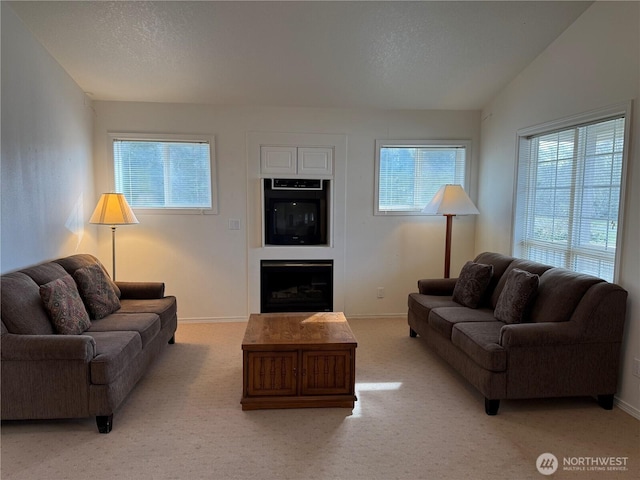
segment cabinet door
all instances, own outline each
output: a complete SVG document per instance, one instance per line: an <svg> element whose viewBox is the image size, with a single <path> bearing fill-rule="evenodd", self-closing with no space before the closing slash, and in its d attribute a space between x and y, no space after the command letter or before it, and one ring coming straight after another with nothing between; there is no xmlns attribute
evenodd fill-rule
<svg viewBox="0 0 640 480"><path fill-rule="evenodd" d="M333 160L333 148L317 147L298 147L297 168L298 174L311 175L328 175L332 174Z"/></svg>
<svg viewBox="0 0 640 480"><path fill-rule="evenodd" d="M249 366L248 364L247 394L250 396L285 396L297 394L297 362L298 356L296 351L290 352L249 352L248 357Z"/></svg>
<svg viewBox="0 0 640 480"><path fill-rule="evenodd" d="M297 147L275 146L261 146L261 174L295 174L297 167Z"/></svg>
<svg viewBox="0 0 640 480"><path fill-rule="evenodd" d="M352 367L352 350L340 350L338 351L302 351L301 391L302 395L320 395L353 394Z"/></svg>

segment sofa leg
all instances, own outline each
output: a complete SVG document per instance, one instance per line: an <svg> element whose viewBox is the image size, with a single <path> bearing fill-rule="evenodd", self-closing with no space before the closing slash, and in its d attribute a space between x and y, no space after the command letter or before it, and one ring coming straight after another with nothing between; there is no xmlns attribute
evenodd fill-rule
<svg viewBox="0 0 640 480"><path fill-rule="evenodd" d="M608 410L613 410L614 396L613 394L608 394L606 395L598 395L597 400L598 398L598 403L603 409Z"/></svg>
<svg viewBox="0 0 640 480"><path fill-rule="evenodd" d="M168 344L175 344L175 334L169 339Z"/></svg>
<svg viewBox="0 0 640 480"><path fill-rule="evenodd" d="M491 415L492 416L497 414L499 408L500 402L500 400L492 399L485 398L485 411L487 415Z"/></svg>
<svg viewBox="0 0 640 480"><path fill-rule="evenodd" d="M411 327L410 329L409 334L411 338L413 338L417 337L417 332L415 332Z"/></svg>
<svg viewBox="0 0 640 480"><path fill-rule="evenodd" d="M113 414L109 415L103 416L96 416L96 421L98 428L99 432L105 434L109 433L112 429L113 423Z"/></svg>

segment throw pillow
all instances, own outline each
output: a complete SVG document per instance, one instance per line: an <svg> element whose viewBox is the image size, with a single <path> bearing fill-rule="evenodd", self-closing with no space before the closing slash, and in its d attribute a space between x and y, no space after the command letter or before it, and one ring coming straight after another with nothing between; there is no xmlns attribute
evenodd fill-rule
<svg viewBox="0 0 640 480"><path fill-rule="evenodd" d="M493 274L493 265L475 263L469 260L463 267L454 288L452 300L469 308L477 308L489 284Z"/></svg>
<svg viewBox="0 0 640 480"><path fill-rule="evenodd" d="M92 319L100 319L112 313L121 307L120 301L110 279L99 264L94 264L79 269L74 272L74 279L78 285L78 289Z"/></svg>
<svg viewBox="0 0 640 480"><path fill-rule="evenodd" d="M520 269L515 268L508 272L505 285L498 299L494 313L495 318L506 323L518 323L522 322L526 309L537 290L539 283L539 276Z"/></svg>
<svg viewBox="0 0 640 480"><path fill-rule="evenodd" d="M92 325L75 283L71 276L66 275L41 286L40 287L40 295L46 309L57 333L66 335L79 334L88 329Z"/></svg>

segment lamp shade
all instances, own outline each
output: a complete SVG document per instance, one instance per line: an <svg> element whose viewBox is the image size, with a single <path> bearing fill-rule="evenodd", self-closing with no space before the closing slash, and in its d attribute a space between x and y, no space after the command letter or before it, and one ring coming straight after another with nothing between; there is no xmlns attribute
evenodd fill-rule
<svg viewBox="0 0 640 480"><path fill-rule="evenodd" d="M118 193L103 193L100 198L98 203L88 223L96 224L115 225L137 224L139 222L126 200L124 194Z"/></svg>
<svg viewBox="0 0 640 480"><path fill-rule="evenodd" d="M436 193L430 202L426 205L422 211L424 213L436 215L475 215L480 213L464 190L461 185L453 184L448 184L442 186Z"/></svg>

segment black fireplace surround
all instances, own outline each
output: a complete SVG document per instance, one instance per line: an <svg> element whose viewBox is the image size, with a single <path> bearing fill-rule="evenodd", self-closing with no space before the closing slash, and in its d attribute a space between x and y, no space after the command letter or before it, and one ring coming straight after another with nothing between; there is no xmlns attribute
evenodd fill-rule
<svg viewBox="0 0 640 480"><path fill-rule="evenodd" d="M294 312L328 312L333 311L333 260L261 260L261 313Z"/></svg>

